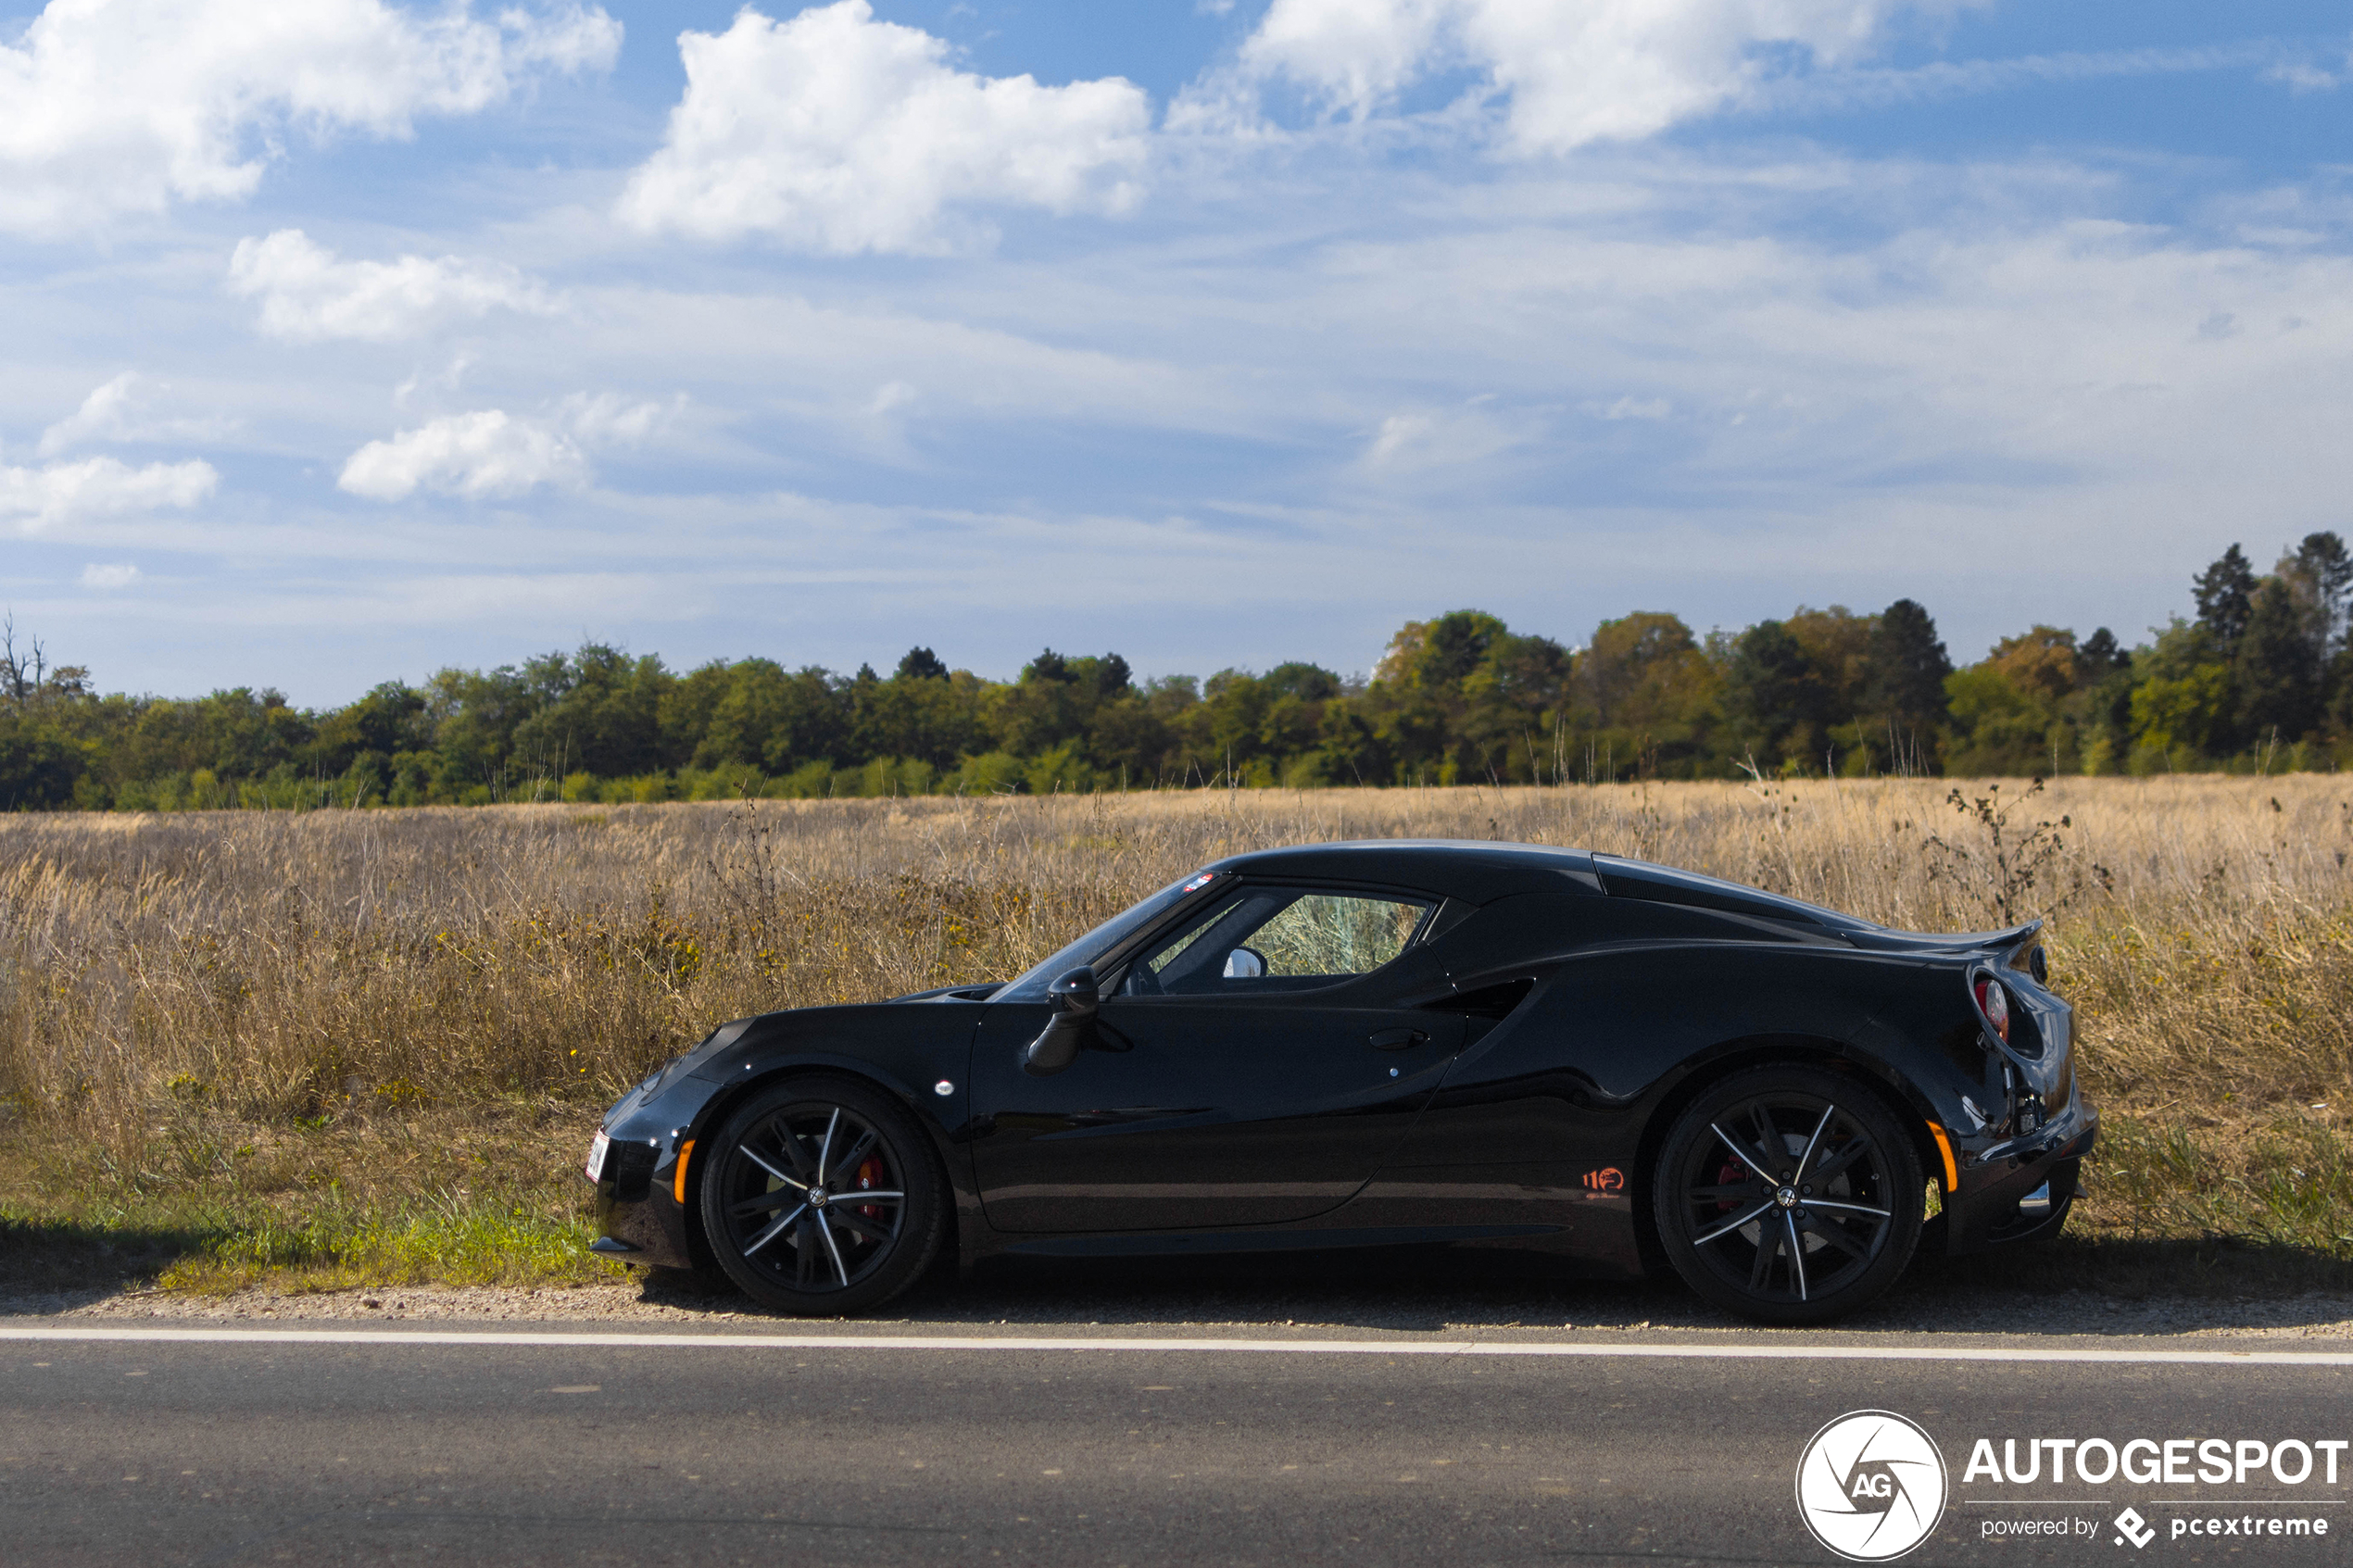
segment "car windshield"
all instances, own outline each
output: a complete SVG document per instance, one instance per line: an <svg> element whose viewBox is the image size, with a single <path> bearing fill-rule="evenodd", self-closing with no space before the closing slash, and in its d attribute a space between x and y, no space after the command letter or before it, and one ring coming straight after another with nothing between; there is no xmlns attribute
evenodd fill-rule
<svg viewBox="0 0 2353 1568"><path fill-rule="evenodd" d="M1074 969L1091 964L1182 900L1209 884L1210 873L1198 873L1157 892L1077 938L992 995L990 1001L1035 1001L1046 999L1051 982Z"/></svg>

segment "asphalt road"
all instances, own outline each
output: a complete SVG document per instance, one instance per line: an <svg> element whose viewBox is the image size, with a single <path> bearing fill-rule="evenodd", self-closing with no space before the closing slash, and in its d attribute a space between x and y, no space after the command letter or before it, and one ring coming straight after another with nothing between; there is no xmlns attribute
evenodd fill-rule
<svg viewBox="0 0 2353 1568"><path fill-rule="evenodd" d="M2334 1562L2353 1544L2353 1452L2336 1482L2102 1486L1964 1482L1975 1437L2323 1438L2353 1435L2353 1360L2188 1362L2131 1359L2181 1350L2181 1343L2037 1339L2032 1361L1984 1336L1680 1335L1489 1336L1490 1354L1441 1336L1359 1336L1360 1349L1324 1354L1247 1347L1340 1337L1272 1329L1220 1349L1148 1339L1087 1348L966 1329L953 1340L843 1343L856 1329L592 1337L573 1327L505 1332L314 1329L320 1339L25 1337L109 1331L19 1320L0 1326L0 1564L342 1564L347 1562L898 1564L1739 1562L1831 1563L1798 1518L1793 1475L1806 1439L1831 1417L1867 1407L1903 1412L1934 1436L1950 1468L1952 1505L1909 1563ZM2171 1538L2172 1519L2329 1518L2328 1538ZM2069 1537L1987 1539L1988 1521L2073 1520ZM2159 1532L2145 1549L2120 1545L2108 1521L2130 1503ZM1542 1345L1614 1348L1642 1354L1529 1353Z"/></svg>

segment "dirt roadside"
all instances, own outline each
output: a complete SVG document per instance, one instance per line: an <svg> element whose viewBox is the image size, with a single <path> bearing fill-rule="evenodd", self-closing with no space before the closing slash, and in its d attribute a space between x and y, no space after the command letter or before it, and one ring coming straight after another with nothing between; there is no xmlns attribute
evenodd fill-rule
<svg viewBox="0 0 2353 1568"><path fill-rule="evenodd" d="M1385 1289L1230 1279L1191 1288L1115 1278L1077 1281L1041 1279L926 1285L855 1325L893 1333L1013 1328L1045 1332L1114 1329L1146 1332L1290 1329L1333 1335L1555 1336L1565 1331L1671 1331L1699 1335L1755 1332L1752 1326L1705 1310L1672 1288L1562 1286ZM59 1323L169 1321L194 1324L388 1322L571 1323L644 1327L850 1325L844 1320L797 1320L765 1312L734 1292L704 1290L690 1281L658 1279L639 1283L535 1287L405 1286L309 1294L252 1289L217 1298L116 1290L0 1297L0 1321ZM2236 1299L2217 1297L2120 1298L2080 1290L2041 1295L1988 1291L1888 1302L1835 1325L1841 1334L2246 1337L2353 1342L2353 1296L2321 1294Z"/></svg>

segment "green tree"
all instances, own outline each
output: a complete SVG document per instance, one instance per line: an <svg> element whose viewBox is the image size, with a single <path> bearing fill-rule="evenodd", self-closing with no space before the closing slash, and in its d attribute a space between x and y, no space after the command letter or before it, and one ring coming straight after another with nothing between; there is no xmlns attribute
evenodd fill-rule
<svg viewBox="0 0 2353 1568"><path fill-rule="evenodd" d="M2335 532L2317 532L2307 535L2293 555L2284 559L2277 573L2298 583L2322 619L2320 656L2325 660L2345 645L2349 609L2353 609L2353 554Z"/></svg>
<svg viewBox="0 0 2353 1568"><path fill-rule="evenodd" d="M835 682L826 671L813 666L790 673L771 659L743 659L726 669L726 684L714 706L692 762L698 768L711 769L735 763L780 776L812 762L834 763L841 759L849 726Z"/></svg>
<svg viewBox="0 0 2353 1568"><path fill-rule="evenodd" d="M1726 673L1726 705L1740 742L1759 761L1798 771L1816 763L1827 751L1827 730L1831 715L1831 688L1803 646L1782 621L1767 619L1735 638Z"/></svg>
<svg viewBox="0 0 2353 1568"><path fill-rule="evenodd" d="M1401 782L1446 783L1533 778L1542 760L1533 736L1548 733L1569 699L1572 663L1566 650L1549 638L1514 635L1500 619L1481 611L1458 609L1425 622L1409 622L1392 638L1360 707Z"/></svg>
<svg viewBox="0 0 2353 1568"><path fill-rule="evenodd" d="M1947 683L1952 729L1946 754L1950 770L1964 774L2043 773L2077 765L2081 757L2072 698L2081 681L2082 662L2075 634L2069 630L2038 624L2027 633L2003 639L1982 662L1955 674Z"/></svg>
<svg viewBox="0 0 2353 1568"><path fill-rule="evenodd" d="M2079 648L2079 681L2085 684L2100 681L2118 671L2130 670L2132 662L2130 654L2120 646L2114 633L2103 625L2082 642Z"/></svg>
<svg viewBox="0 0 2353 1568"><path fill-rule="evenodd" d="M2135 661L2135 684L2128 704L2137 768L2196 767L2228 738L2233 694L2231 664L2221 654L2216 633L2204 622L2188 622L2176 619Z"/></svg>
<svg viewBox="0 0 2353 1568"><path fill-rule="evenodd" d="M2353 608L2353 557L2335 532L2314 532L2277 562L2271 582L2285 603L2264 603L2259 589L2248 637L2261 646L2245 651L2241 663L2242 700L2255 737L2300 733L2290 727L2301 721L2306 731L2323 723L2344 737L2352 728L2334 716L2340 706L2353 709L2353 694L2345 684L2353 675L2353 638L2348 638L2348 608Z"/></svg>
<svg viewBox="0 0 2353 1568"><path fill-rule="evenodd" d="M895 672L895 680L948 680L950 674L950 668L935 655L932 649L926 646L915 646L903 656Z"/></svg>
<svg viewBox="0 0 2353 1568"><path fill-rule="evenodd" d="M0 812L58 809L75 804L77 788L90 766L90 751L39 716L13 709L0 710Z"/></svg>
<svg viewBox="0 0 2353 1568"><path fill-rule="evenodd" d="M2193 587L2197 623L2212 636L2215 646L2226 660L2233 652L2251 615L2257 579L2239 545L2233 542L2224 554L2194 579Z"/></svg>
<svg viewBox="0 0 2353 1568"><path fill-rule="evenodd" d="M1947 681L1954 671L1948 653L1926 608L1908 598L1899 598L1880 613L1868 647L1860 710L1877 727L1884 727L1891 750L1886 763L1912 771L1931 771L1935 760L1938 740L1948 716Z"/></svg>
<svg viewBox="0 0 2353 1568"><path fill-rule="evenodd" d="M902 659L901 673L871 685L853 684L850 696L855 707L850 751L863 758L893 758L919 761L939 773L951 770L963 755L984 746L979 708L984 684L968 671L908 674Z"/></svg>
<svg viewBox="0 0 2353 1568"><path fill-rule="evenodd" d="M611 645L588 643L571 655L552 653L526 663L524 675L547 699L514 731L516 750L564 775L581 770L600 777L620 778L661 771L672 761L663 754L661 702L675 681L656 655L634 658Z"/></svg>
<svg viewBox="0 0 2353 1568"><path fill-rule="evenodd" d="M192 699L129 698L116 709L124 720L107 748L107 771L119 783L206 771L221 779L256 778L294 763L314 736L311 718L291 707L281 692L239 687Z"/></svg>
<svg viewBox="0 0 2353 1568"><path fill-rule="evenodd" d="M2296 741L2316 725L2322 715L2323 662L2329 634L2325 615L2287 571L2262 579L2252 597L2250 613L2231 661L2237 711L2221 738L2226 749L2272 739Z"/></svg>
<svg viewBox="0 0 2353 1568"><path fill-rule="evenodd" d="M439 760L438 785L448 799L504 800L522 783L514 747L515 731L545 704L547 696L513 666L501 666L485 672L447 667L436 672L424 686L425 715Z"/></svg>
<svg viewBox="0 0 2353 1568"><path fill-rule="evenodd" d="M2087 772L2113 772L2130 750L2132 742L2131 696L2134 684L2133 654L2120 646L2110 629L2101 626L2079 646L2079 703L2082 731L2082 763Z"/></svg>
<svg viewBox="0 0 2353 1568"><path fill-rule="evenodd" d="M1060 747L1085 744L1095 709L1107 699L1114 699L1131 687L1128 664L1116 654L1072 659L1048 648L1025 667L1015 684L992 690L986 712L987 727L999 746L1020 756L1038 756Z"/></svg>
<svg viewBox="0 0 2353 1568"><path fill-rule="evenodd" d="M1596 747L1611 759L1629 759L1644 773L1693 777L1706 770L1712 731L1721 717L1721 675L1681 619L1665 612L1638 612L1600 623L1573 662L1570 701L1551 735L1541 738L1558 753ZM1563 756L1551 766L1558 773L1567 759Z"/></svg>
<svg viewBox="0 0 2353 1568"><path fill-rule="evenodd" d="M388 760L396 753L426 750L434 745L434 727L428 718L426 694L397 681L381 684L354 703L319 717L304 758L327 775L341 775L362 753L373 754Z"/></svg>
<svg viewBox="0 0 2353 1568"><path fill-rule="evenodd" d="M1317 774L1327 783L1346 785L1368 785L1388 783L1393 767L1387 748L1370 722L1350 703L1336 701L1326 704L1318 736Z"/></svg>
<svg viewBox="0 0 2353 1568"><path fill-rule="evenodd" d="M1456 610L1425 622L1409 622L1393 636L1376 672L1376 680L1399 690L1453 694L1485 659L1498 638L1508 635L1506 625L1496 617L1476 610Z"/></svg>

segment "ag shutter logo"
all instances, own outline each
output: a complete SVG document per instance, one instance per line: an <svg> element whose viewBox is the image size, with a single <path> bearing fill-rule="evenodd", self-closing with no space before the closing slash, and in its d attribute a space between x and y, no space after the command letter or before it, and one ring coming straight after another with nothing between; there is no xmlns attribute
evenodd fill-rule
<svg viewBox="0 0 2353 1568"><path fill-rule="evenodd" d="M1875 1562L1901 1557L1927 1538L1942 1517L1947 1498L1947 1474L1940 1451L1922 1428L1903 1416L1879 1410L1850 1412L1825 1425L1806 1444L1796 1471L1796 1496L1802 1518L1814 1537L1829 1550L1851 1561Z"/></svg>

